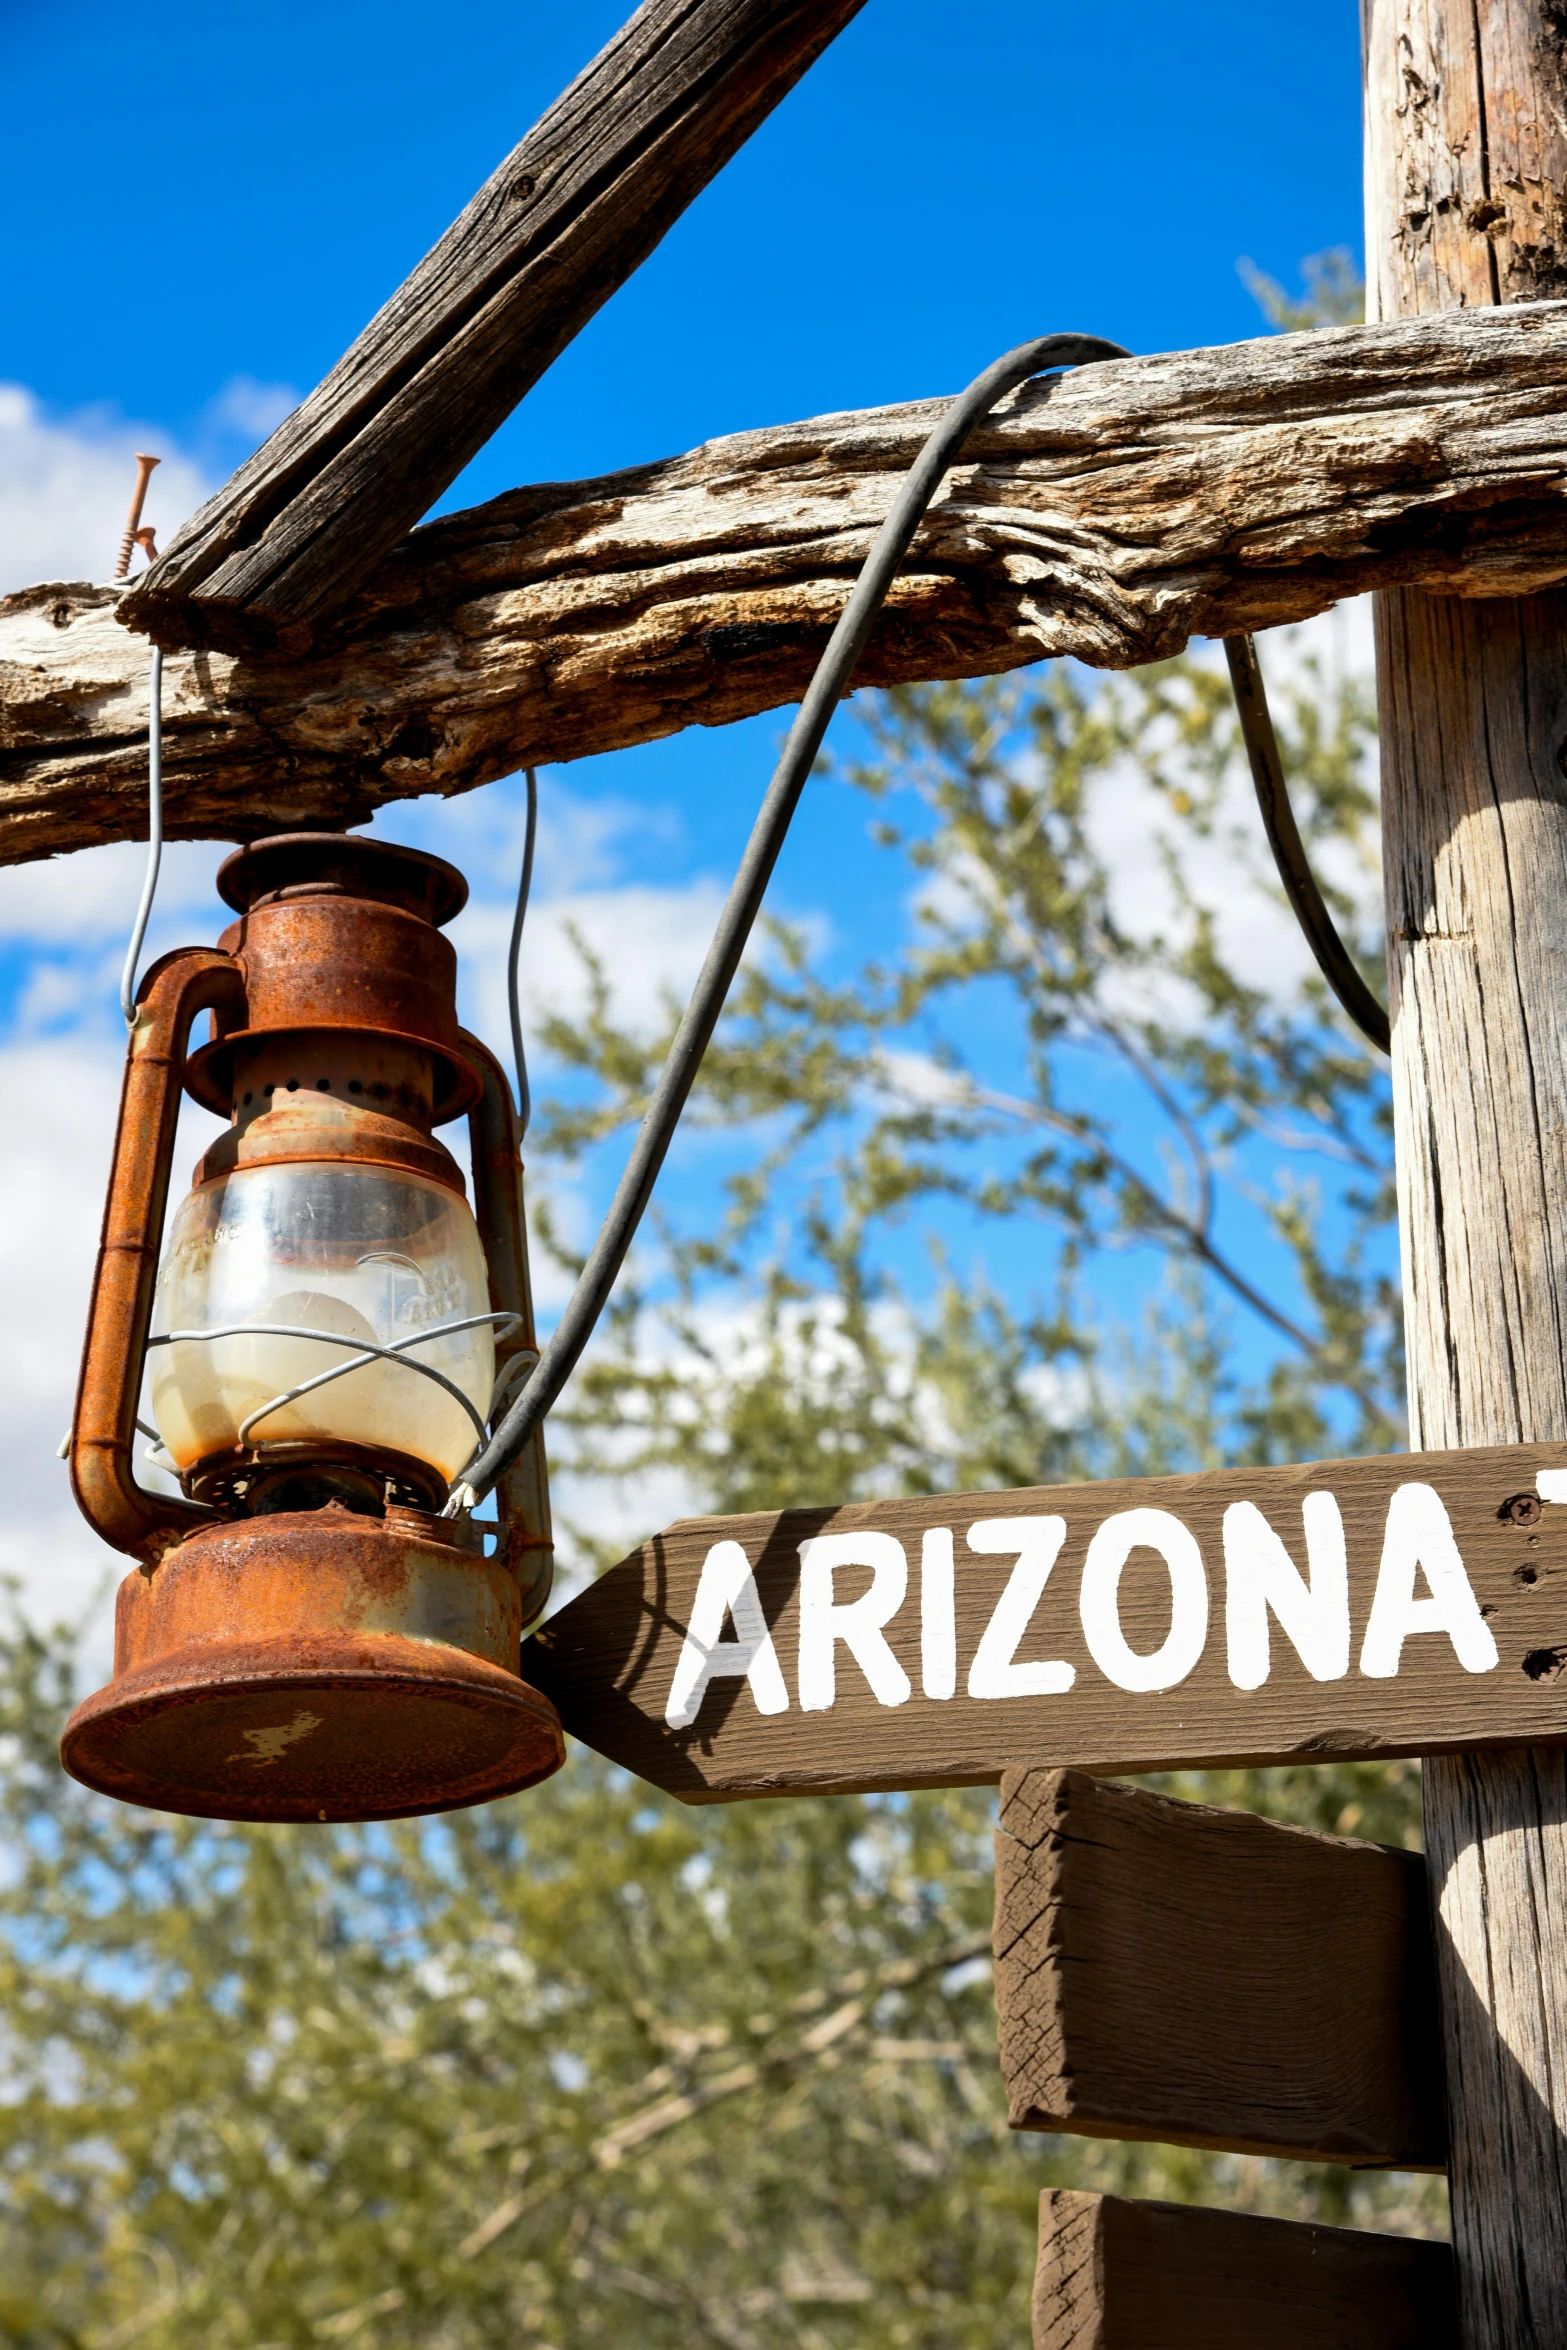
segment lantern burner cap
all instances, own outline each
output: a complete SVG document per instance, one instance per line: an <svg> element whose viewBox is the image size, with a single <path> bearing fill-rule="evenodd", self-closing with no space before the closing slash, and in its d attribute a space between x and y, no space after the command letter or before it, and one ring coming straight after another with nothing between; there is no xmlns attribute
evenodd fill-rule
<svg viewBox="0 0 1567 2350"><path fill-rule="evenodd" d="M379 1519L390 1506L409 1506L438 1512L445 1500L446 1480L428 1462L385 1448L317 1437L238 1448L205 1457L185 1473L182 1482L188 1496L232 1519L321 1510L334 1503L359 1515Z"/></svg>
<svg viewBox="0 0 1567 2350"><path fill-rule="evenodd" d="M264 837L234 852L218 869L217 888L225 903L243 915L261 903L294 896L345 896L392 904L426 919L437 929L453 919L468 901L468 883L456 867L433 855L360 835L300 832Z"/></svg>

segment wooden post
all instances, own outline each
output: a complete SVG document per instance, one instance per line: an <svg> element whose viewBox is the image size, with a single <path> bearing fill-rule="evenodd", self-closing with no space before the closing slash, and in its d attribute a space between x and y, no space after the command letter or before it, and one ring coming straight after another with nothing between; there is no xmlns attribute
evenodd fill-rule
<svg viewBox="0 0 1567 2350"><path fill-rule="evenodd" d="M1459 602L1403 590L1380 598L1378 644L1400 1206L1414 1443L1425 1448L1567 1438L1567 599ZM1560 1749L1452 1757L1427 1763L1424 1788L1449 2088L1454 2239L1467 2350L1534 2350L1567 2344L1567 1772ZM1560 0L1363 0L1367 128L1368 283L1380 315L1558 297L1567 289L1567 28Z"/></svg>

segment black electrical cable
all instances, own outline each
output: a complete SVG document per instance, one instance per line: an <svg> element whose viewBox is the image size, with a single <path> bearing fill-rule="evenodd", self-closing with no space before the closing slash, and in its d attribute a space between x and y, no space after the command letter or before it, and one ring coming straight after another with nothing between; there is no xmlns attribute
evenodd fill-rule
<svg viewBox="0 0 1567 2350"><path fill-rule="evenodd" d="M554 1404L593 1332L638 1227L743 953L792 816L829 725L890 586L921 522L972 430L1007 393L1043 371L1129 356L1122 346L1095 336L1061 334L1029 342L997 360L956 399L926 441L877 537L797 713L700 974L602 1228L559 1323L526 1385L486 1447L454 1486L448 1512L473 1507L519 1454Z"/></svg>
<svg viewBox="0 0 1567 2350"><path fill-rule="evenodd" d="M1281 881L1322 974L1348 1016L1379 1052L1391 1053L1390 1018L1364 979L1339 934L1310 867L1292 809L1255 644L1249 634L1224 638L1233 691L1258 802Z"/></svg>
<svg viewBox="0 0 1567 2350"><path fill-rule="evenodd" d="M524 927L531 889L537 822L537 776L534 767L525 769L526 810L523 858L508 952L508 1003L517 1088L516 1132L519 1144L525 1136L531 1117L531 1098L519 1004L519 962Z"/></svg>

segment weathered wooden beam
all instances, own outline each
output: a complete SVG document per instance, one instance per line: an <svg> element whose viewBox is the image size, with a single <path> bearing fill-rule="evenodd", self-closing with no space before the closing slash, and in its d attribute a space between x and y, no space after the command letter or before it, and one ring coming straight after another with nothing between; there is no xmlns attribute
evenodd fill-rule
<svg viewBox="0 0 1567 2350"><path fill-rule="evenodd" d="M648 0L524 138L319 386L183 530L125 601L127 623L168 644L304 652L319 621L337 611L395 542L441 494L536 381L864 3L860 0Z"/></svg>
<svg viewBox="0 0 1567 2350"><path fill-rule="evenodd" d="M1375 585L1407 581L1465 597L1507 595L1567 579L1567 303L1291 336L1100 365L1024 389L979 433L921 534L858 672L865 685L997 673L1056 653L1119 668L1174 653L1191 637L1295 621ZM941 404L931 401L731 435L684 456L587 482L530 487L416 530L390 555L308 662L172 655L165 670L167 820L173 836L241 838L296 821L358 821L389 799L466 790L530 763L558 762L756 713L799 698L894 488ZM145 823L146 648L118 624L113 590L49 585L0 600L0 862L140 833Z"/></svg>
<svg viewBox="0 0 1567 2350"><path fill-rule="evenodd" d="M1419 1855L1192 1804L1074 1772L1018 1769L1003 1777L996 1844L995 1977L1001 2063L1012 2127L1366 2166L1442 2169L1446 2158L1442 2073L1423 1862Z"/></svg>
<svg viewBox="0 0 1567 2350"><path fill-rule="evenodd" d="M1452 2259L1447 2244L1180 2205L1138 2202L1083 2192L1049 2190L1041 2197L1039 2254L1033 2305L1034 2350L1260 2350L1458 2350Z"/></svg>

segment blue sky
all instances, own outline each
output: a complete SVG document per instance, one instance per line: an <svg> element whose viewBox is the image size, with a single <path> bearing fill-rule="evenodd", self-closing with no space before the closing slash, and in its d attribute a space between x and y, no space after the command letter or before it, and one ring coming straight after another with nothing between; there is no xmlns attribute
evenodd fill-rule
<svg viewBox="0 0 1567 2350"><path fill-rule="evenodd" d="M1233 340L1260 326L1235 264L1242 255L1289 281L1305 253L1361 242L1357 0L1212 0L1201 8L1116 0L1093 10L1011 0L958 10L925 0L869 0L861 15L476 459L443 503L470 503L522 480L594 474L748 425L955 389L1004 347L1059 327L1104 333L1140 351ZM623 0L431 10L350 0L151 9L0 0L8 130L0 152L7 236L0 334L0 586L107 571L138 445L165 454L148 510L163 534L327 368L522 133L620 21ZM37 1582L75 1591L93 1566L46 1455L65 1419L114 1087L113 971L138 884L135 853L107 849L0 883L0 962L13 1078L51 1092L52 1120L0 1178L38 1244L11 1276L25 1334L0 1367L21 1528L9 1560ZM546 961L569 915L607 946L623 980L685 982L765 781L782 724L773 716L549 773L535 955ZM869 846L864 805L829 784L807 795L774 895L843 953L895 941L907 881ZM519 795L505 783L452 808L403 812L394 828L456 858L480 883L462 943L474 972L471 1012L499 1042L498 952ZM153 948L215 928L209 878L218 850L174 854Z"/></svg>
<svg viewBox="0 0 1567 2350"><path fill-rule="evenodd" d="M1101 332L1142 351L1233 339L1254 330L1255 314L1233 268L1242 252L1282 275L1306 252L1361 237L1356 0L1208 0L1200 7L1113 0L1094 9L1008 0L956 9L927 0L870 0L832 48L563 359L471 471L469 498L527 479L602 471L750 424L955 388L1001 348L1056 327ZM578 0L575 6L345 4L119 7L79 0L69 9L11 0L0 12L9 100L0 178L10 223L0 365L57 407L107 402L194 441L222 389L240 377L305 387L317 380L527 127L617 25L624 0Z"/></svg>

